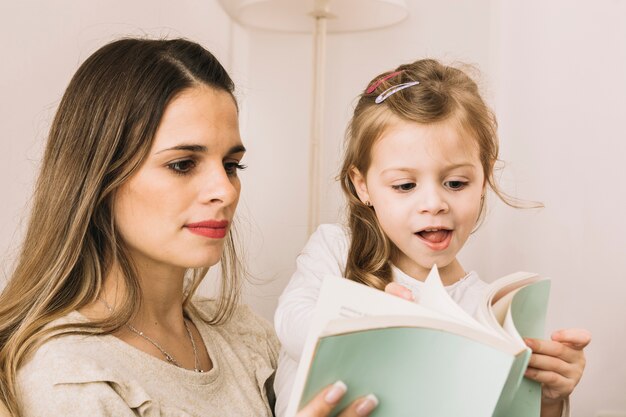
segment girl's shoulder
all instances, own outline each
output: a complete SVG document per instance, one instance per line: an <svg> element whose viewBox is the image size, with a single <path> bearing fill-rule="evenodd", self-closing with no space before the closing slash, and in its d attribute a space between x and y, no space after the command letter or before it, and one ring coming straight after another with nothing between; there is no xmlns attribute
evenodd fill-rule
<svg viewBox="0 0 626 417"><path fill-rule="evenodd" d="M350 233L349 228L345 225L337 223L328 223L326 224L320 224L317 228L315 232L311 236L311 238L315 238L323 240L342 240L348 242L350 239Z"/></svg>
<svg viewBox="0 0 626 417"><path fill-rule="evenodd" d="M338 259L343 260L347 257L347 253L349 249L351 240L349 227L339 224L321 224L310 237L306 245L300 254L307 254L326 253Z"/></svg>

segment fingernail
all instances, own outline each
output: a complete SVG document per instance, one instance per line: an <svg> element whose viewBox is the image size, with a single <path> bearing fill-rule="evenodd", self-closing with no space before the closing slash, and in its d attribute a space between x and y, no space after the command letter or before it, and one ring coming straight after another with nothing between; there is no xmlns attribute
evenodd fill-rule
<svg viewBox="0 0 626 417"><path fill-rule="evenodd" d="M377 406L379 402L376 396L372 394L368 394L357 407L355 410L358 416L366 416L372 412Z"/></svg>
<svg viewBox="0 0 626 417"><path fill-rule="evenodd" d="M403 295L403 299L404 298L410 301L414 301L415 298L414 297L412 292L410 291L405 291Z"/></svg>
<svg viewBox="0 0 626 417"><path fill-rule="evenodd" d="M324 398L327 403L332 404L336 404L346 392L347 388L346 384L341 381L336 381L327 393Z"/></svg>
<svg viewBox="0 0 626 417"><path fill-rule="evenodd" d="M534 342L533 340L528 338L524 338L524 343L525 341L526 345L532 349L534 346Z"/></svg>

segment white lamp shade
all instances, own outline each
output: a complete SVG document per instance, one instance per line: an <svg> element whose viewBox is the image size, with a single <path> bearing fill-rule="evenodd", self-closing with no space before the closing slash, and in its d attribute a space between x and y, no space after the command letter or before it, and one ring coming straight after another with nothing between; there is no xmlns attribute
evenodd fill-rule
<svg viewBox="0 0 626 417"><path fill-rule="evenodd" d="M387 27L399 22L407 17L408 11L404 0L219 0L222 6L233 19L244 26L268 30L292 32L312 32L314 27L314 20L311 16L322 15L328 17L327 24L327 32L347 32L368 30Z"/></svg>

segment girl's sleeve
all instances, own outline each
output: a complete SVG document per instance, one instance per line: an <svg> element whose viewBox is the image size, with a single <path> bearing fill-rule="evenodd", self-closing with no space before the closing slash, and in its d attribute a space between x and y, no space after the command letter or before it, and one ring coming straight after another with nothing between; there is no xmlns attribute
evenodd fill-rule
<svg viewBox="0 0 626 417"><path fill-rule="evenodd" d="M340 225L322 225L314 232L296 260L296 270L280 297L274 320L277 335L284 350L290 358L297 362L301 355L322 282L326 277L343 277L349 245L348 231Z"/></svg>

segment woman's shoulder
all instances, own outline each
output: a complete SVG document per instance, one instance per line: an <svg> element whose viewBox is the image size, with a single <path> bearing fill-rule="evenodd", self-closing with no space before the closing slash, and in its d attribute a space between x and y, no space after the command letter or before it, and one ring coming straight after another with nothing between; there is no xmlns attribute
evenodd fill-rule
<svg viewBox="0 0 626 417"><path fill-rule="evenodd" d="M269 372L276 368L280 344L271 323L253 311L249 306L242 304L236 306L231 316L223 322L215 325L208 324L215 315L218 307L217 301L201 297L194 297L192 303L198 316L207 324L201 331L217 332L226 344L228 349L234 351L238 357L255 357L254 366Z"/></svg>
<svg viewBox="0 0 626 417"><path fill-rule="evenodd" d="M272 344L277 344L273 327L270 322L255 312L247 304L239 304L234 307L232 315L223 322L218 325L213 325L212 328L217 331L227 334L229 339L234 335L238 335L248 338L254 338L267 341ZM218 309L218 301L205 297L195 296L192 301L196 311L200 317L205 322L210 322L215 316Z"/></svg>
<svg viewBox="0 0 626 417"><path fill-rule="evenodd" d="M231 317L223 322L221 325L232 326L240 326L256 328L259 324L263 325L267 323L267 321L255 312L246 304L242 303L235 305ZM219 304L216 299L195 295L191 302L195 308L196 311L205 322L211 322L218 312Z"/></svg>
<svg viewBox="0 0 626 417"><path fill-rule="evenodd" d="M48 324L46 327L51 333L42 341L28 357L21 368L21 373L27 373L32 370L38 372L50 372L56 375L62 374L65 369L70 369L74 367L67 367L68 364L79 364L81 358L89 357L89 353L97 351L101 344L100 339L96 336L72 332L72 324L79 324L88 320L76 312L72 312L67 315Z"/></svg>
<svg viewBox="0 0 626 417"><path fill-rule="evenodd" d="M57 411L71 406L79 395L85 403L92 401L94 406L101 401L108 400L107 408L126 410L128 406L139 406L147 400L147 395L117 372L115 367L109 366L114 360L115 350L107 349L105 336L82 334L55 333L33 351L19 368L17 374L17 386L18 396L25 409L29 410L25 415L35 415L40 408ZM61 325L76 323L86 320L79 314L74 312L51 323L49 327L53 329ZM80 406L67 413L66 415L79 415Z"/></svg>
<svg viewBox="0 0 626 417"><path fill-rule="evenodd" d="M79 334L71 325L89 321L84 316L74 311L65 316L50 323L46 327L50 329L51 333L27 358L18 371L18 377L25 379L30 378L48 380L53 383L80 382L85 378L90 379L94 373L100 374L108 372L107 367L102 364L101 356L105 350L105 336L86 334Z"/></svg>

